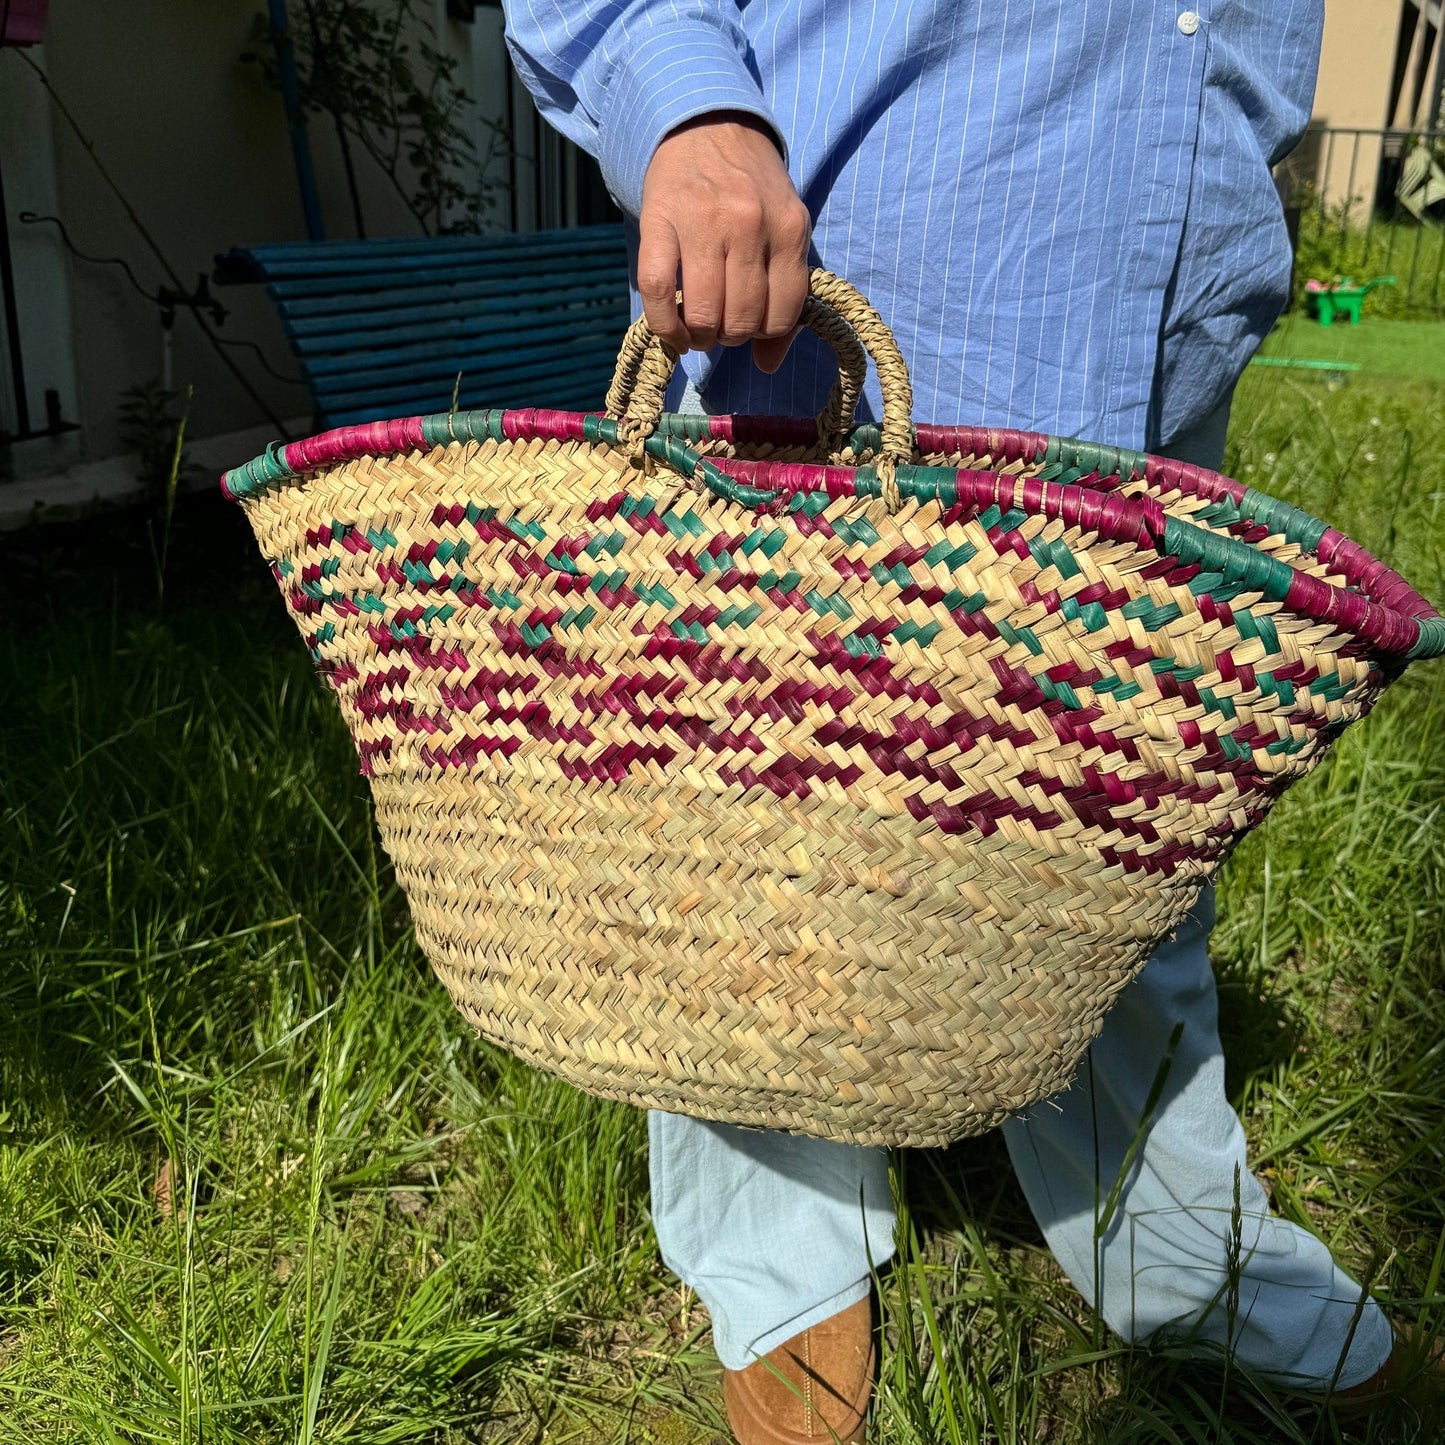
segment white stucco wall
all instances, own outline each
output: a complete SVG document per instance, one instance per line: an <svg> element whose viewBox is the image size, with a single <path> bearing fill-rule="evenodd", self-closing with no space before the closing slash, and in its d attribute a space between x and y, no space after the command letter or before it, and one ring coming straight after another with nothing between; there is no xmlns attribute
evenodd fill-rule
<svg viewBox="0 0 1445 1445"><path fill-rule="evenodd" d="M1313 115L1317 124L1338 128L1378 129L1390 123L1387 114L1401 9L1399 0L1325 0L1325 26ZM1357 198L1362 207L1373 195L1382 152L1379 137L1337 137L1328 152L1319 153L1316 180L1331 203Z"/></svg>
<svg viewBox="0 0 1445 1445"><path fill-rule="evenodd" d="M53 6L45 45L34 51L97 154L188 289L232 245L304 239L305 231L281 100L239 56L252 45L251 27L265 0L216 0L178 5L174 0L72 0ZM82 422L78 447L85 460L108 456L121 449L115 407L125 389L160 374L163 339L156 307L134 291L118 270L64 258L54 239L14 224L17 201L10 197L11 235L27 252L28 316L44 311L50 319L24 327L27 351L37 348L37 384L42 361L66 393L66 416ZM165 273L71 129L54 114L30 72L15 53L0 52L0 156L9 186L12 172L25 177L31 209L60 212L78 248L94 255L124 257L149 289L166 283ZM173 336L174 384L194 387L191 433L199 437L235 431L261 422L264 413L235 382L188 314L182 313ZM294 374L294 363L270 302L259 287L234 287L216 293L231 311L218 335L255 342L279 372ZM328 235L354 235L339 152L330 121L312 121L310 136ZM369 234L415 234L417 227L385 178L364 155L357 159ZM500 42L500 17L480 10L476 28L446 20L444 0L433 0L439 42L464 61L461 74L471 80L474 51ZM303 389L269 378L248 352L237 350L234 359L278 417L294 417L310 410ZM70 349L57 339L67 308L73 320ZM483 101L499 116L503 100L496 85ZM35 471L35 456L13 467ZM73 373L66 373L66 350L73 353Z"/></svg>

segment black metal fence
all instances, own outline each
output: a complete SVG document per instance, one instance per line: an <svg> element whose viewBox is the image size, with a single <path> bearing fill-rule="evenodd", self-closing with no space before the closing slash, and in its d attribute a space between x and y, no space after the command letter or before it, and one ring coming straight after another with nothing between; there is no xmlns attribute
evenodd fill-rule
<svg viewBox="0 0 1445 1445"><path fill-rule="evenodd" d="M1310 127L1298 148L1278 167L1276 172L1295 235L1301 267L1352 273L1358 281L1386 274L1395 277L1394 290L1382 305L1393 314L1445 315L1445 129Z"/></svg>

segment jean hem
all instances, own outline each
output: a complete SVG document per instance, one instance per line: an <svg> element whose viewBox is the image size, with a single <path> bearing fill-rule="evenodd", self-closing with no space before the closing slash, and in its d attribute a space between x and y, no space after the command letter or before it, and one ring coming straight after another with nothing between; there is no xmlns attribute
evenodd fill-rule
<svg viewBox="0 0 1445 1445"><path fill-rule="evenodd" d="M872 1287L872 1276L865 1276L752 1340L741 1356L730 1358L732 1351L719 1346L714 1330L714 1346L724 1367L731 1370L740 1370L808 1328L825 1320L867 1297Z"/></svg>
<svg viewBox="0 0 1445 1445"><path fill-rule="evenodd" d="M744 1370L756 1361L803 1332L842 1312L862 1299L866 1299L873 1286L873 1277L864 1274L863 1279L857 1280L808 1309L757 1337L735 1358L731 1349L718 1344L715 1328L712 1343L723 1366L729 1370Z"/></svg>

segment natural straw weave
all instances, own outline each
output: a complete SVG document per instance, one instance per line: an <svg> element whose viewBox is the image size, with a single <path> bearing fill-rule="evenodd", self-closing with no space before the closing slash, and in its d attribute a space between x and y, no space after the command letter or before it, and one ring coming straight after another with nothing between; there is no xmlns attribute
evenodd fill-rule
<svg viewBox="0 0 1445 1445"><path fill-rule="evenodd" d="M313 658L340 698L422 946L466 1015L487 1038L595 1093L664 1109L866 1143L935 1144L980 1131L1065 1086L1107 1008L1241 837L1410 658L1445 651L1445 623L1395 574L1323 523L1200 468L1032 434L910 425L907 371L878 315L838 279L816 272L808 318L840 351L840 384L819 420L660 416L671 356L638 327L625 340L607 415L472 411L345 429L267 452L224 483L243 504ZM859 336L881 366L884 425L852 428L863 373Z"/></svg>

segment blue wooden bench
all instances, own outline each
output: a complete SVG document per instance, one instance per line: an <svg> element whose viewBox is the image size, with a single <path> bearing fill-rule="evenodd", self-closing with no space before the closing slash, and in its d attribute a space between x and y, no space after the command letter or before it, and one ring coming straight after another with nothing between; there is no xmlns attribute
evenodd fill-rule
<svg viewBox="0 0 1445 1445"><path fill-rule="evenodd" d="M235 249L216 258L215 280L220 284L264 283L274 299L313 400L319 425L335 426L449 410L455 400L460 408L541 406L570 410L600 410L623 333L630 319L627 253L620 223L564 230L492 236L394 238L267 245Z"/></svg>

